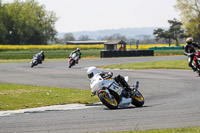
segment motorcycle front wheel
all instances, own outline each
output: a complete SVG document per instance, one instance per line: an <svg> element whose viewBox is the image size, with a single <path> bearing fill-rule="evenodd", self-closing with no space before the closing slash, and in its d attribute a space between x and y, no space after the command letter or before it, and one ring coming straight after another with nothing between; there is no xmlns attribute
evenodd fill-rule
<svg viewBox="0 0 200 133"><path fill-rule="evenodd" d="M36 67L37 62L32 61L31 63L31 67L32 69L35 65Z"/></svg>
<svg viewBox="0 0 200 133"><path fill-rule="evenodd" d="M73 66L74 62L74 60L70 60L69 63L69 68L71 68Z"/></svg>
<svg viewBox="0 0 200 133"><path fill-rule="evenodd" d="M104 105L110 109L117 109L118 108L118 104L116 99L111 93L112 97L111 99L108 94L109 93L103 92L102 92L98 94L98 96L101 101Z"/></svg>
<svg viewBox="0 0 200 133"><path fill-rule="evenodd" d="M141 93L137 90L136 90L132 96L132 104L136 106L136 107L140 107L143 106L144 102L144 98Z"/></svg>

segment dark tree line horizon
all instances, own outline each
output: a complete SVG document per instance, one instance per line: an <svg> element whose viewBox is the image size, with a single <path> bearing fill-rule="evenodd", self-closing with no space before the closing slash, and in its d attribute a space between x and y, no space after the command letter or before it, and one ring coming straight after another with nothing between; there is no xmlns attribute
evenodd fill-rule
<svg viewBox="0 0 200 133"><path fill-rule="evenodd" d="M182 22L181 22L178 20L174 18L173 20L168 20L168 22L170 25L169 29L167 30L160 28L154 30L153 35L155 36L155 40L157 41L161 39L164 39L167 43L168 41L169 46L171 46L173 40L174 40L177 47L180 43L180 40L185 38L188 37L185 33L185 31L186 30L182 29L181 25L182 27Z"/></svg>
<svg viewBox="0 0 200 133"><path fill-rule="evenodd" d="M136 43L138 40L140 44L167 44L171 45L173 43L179 44L180 43L184 43L185 41L185 37L186 37L183 30L181 29L180 28L180 22L172 20L169 20L169 21L174 23L173 25L169 30L161 29L163 28L154 29L154 37L153 37L150 35L139 35L135 37L127 37L118 33L101 37L98 37L97 41L98 40L123 40L127 42L129 44L136 44ZM55 43L59 44L64 44L68 41L95 41L95 40L90 38L90 36L86 34L84 35L82 35L77 38L74 37L73 33L65 33L63 39L60 39L55 42ZM168 36L167 34L165 35L164 31L171 32L171 35L173 32L173 34L173 36ZM174 34L174 33L178 33L176 34ZM175 23L173 22L177 22ZM160 32L161 31L163 32Z"/></svg>

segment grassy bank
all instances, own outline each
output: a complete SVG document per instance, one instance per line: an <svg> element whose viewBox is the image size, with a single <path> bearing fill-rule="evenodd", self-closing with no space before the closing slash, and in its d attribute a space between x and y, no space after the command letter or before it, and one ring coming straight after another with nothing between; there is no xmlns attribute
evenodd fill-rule
<svg viewBox="0 0 200 133"><path fill-rule="evenodd" d="M7 50L9 51L5 50L7 51L0 51L0 59L5 59L3 60L8 59L32 59L33 55L41 51L42 50ZM68 58L69 54L74 50L45 50L45 55L47 59L60 58ZM82 57L100 57L100 50L96 49L88 49L86 50L81 50L82 54Z"/></svg>
<svg viewBox="0 0 200 133"><path fill-rule="evenodd" d="M187 128L181 128L167 129L160 129L154 130L140 131L129 131L115 132L109 132L112 133L200 133L200 127L191 127Z"/></svg>
<svg viewBox="0 0 200 133"><path fill-rule="evenodd" d="M129 69L133 70L148 69L191 69L188 67L188 63L187 60L176 60L172 61L155 61L149 62L133 63L117 64L108 65L100 66L97 68L110 69Z"/></svg>
<svg viewBox="0 0 200 133"><path fill-rule="evenodd" d="M12 110L37 107L45 106L62 104L75 103L83 103L81 104L93 103L97 102L100 100L96 97L91 97L91 91L87 90L70 89L62 88L49 87L35 86L26 85L8 84L0 83L0 111L5 110Z"/></svg>
<svg viewBox="0 0 200 133"><path fill-rule="evenodd" d="M154 50L154 56L167 56L180 55L184 55L184 50Z"/></svg>
<svg viewBox="0 0 200 133"><path fill-rule="evenodd" d="M2 50L4 51L0 51L0 58L1 60L10 59L32 59L33 55L41 51L39 50ZM62 58L67 58L69 55L73 50L45 50L45 54L47 59ZM83 49L85 50L81 50L83 59L84 58L89 58L87 57L94 58L100 58L100 53L101 49ZM155 50L154 53L155 56L161 56L178 55L183 55L183 50Z"/></svg>

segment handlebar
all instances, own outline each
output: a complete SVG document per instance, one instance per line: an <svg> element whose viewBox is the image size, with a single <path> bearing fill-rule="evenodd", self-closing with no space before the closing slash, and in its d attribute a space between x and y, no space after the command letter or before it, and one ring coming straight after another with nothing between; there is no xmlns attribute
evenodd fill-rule
<svg viewBox="0 0 200 133"><path fill-rule="evenodd" d="M139 87L139 81L136 81L135 85L133 85L134 90L135 89L138 89Z"/></svg>

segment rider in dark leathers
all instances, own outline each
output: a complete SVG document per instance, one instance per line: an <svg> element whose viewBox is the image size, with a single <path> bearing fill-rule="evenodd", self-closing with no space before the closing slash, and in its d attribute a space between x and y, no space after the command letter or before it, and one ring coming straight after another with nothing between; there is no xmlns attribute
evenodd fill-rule
<svg viewBox="0 0 200 133"><path fill-rule="evenodd" d="M125 86L125 90L128 92L132 91L131 90L130 86L128 84L125 80L123 76L119 75L115 77L114 76L114 80L118 83L120 83L124 88ZM111 78L113 75L113 73L111 72L101 72L100 74L102 78L107 79Z"/></svg>
<svg viewBox="0 0 200 133"><path fill-rule="evenodd" d="M44 51L41 51L41 52L34 55L34 57L37 57L37 60L38 64L42 64L42 60L43 62L45 58Z"/></svg>
<svg viewBox="0 0 200 133"><path fill-rule="evenodd" d="M194 43L192 38L187 38L186 41L187 44L185 45L184 50L184 54L188 56L188 63L189 67L190 67L194 70L192 71L196 71L197 70L196 66L192 63L194 58L194 53L196 52L195 47L198 48L200 48L200 45L196 44L198 43Z"/></svg>
<svg viewBox="0 0 200 133"><path fill-rule="evenodd" d="M82 53L80 52L80 48L78 48L71 53L70 54L69 59L71 57L73 53L75 53L79 54L79 57L76 63L78 64L78 60L82 58L81 57Z"/></svg>
<svg viewBox="0 0 200 133"><path fill-rule="evenodd" d="M42 60L43 62L45 58L44 51L41 51L41 52L34 55L33 57L37 57L37 60L38 64L42 64Z"/></svg>

